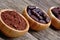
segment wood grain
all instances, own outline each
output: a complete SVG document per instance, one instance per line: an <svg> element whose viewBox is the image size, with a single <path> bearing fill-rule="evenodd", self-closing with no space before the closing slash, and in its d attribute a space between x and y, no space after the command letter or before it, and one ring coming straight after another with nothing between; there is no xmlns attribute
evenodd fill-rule
<svg viewBox="0 0 60 40"><path fill-rule="evenodd" d="M16 10L20 12L21 14L23 10L27 5L33 5L37 6L41 8L47 12L48 9L53 6L59 6L60 4L60 0L0 0L0 9L11 8ZM55 30L52 28L48 28L48 29L37 32L31 30L30 29L28 33L21 37L15 38L8 38L1 33L3 32L0 32L0 40L60 40L60 31ZM52 27L51 25L50 27Z"/></svg>

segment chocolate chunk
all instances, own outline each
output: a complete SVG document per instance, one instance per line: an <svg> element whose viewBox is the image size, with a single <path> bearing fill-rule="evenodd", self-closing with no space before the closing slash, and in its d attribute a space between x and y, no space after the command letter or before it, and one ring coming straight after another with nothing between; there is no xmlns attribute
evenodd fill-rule
<svg viewBox="0 0 60 40"><path fill-rule="evenodd" d="M60 7L57 7L57 9L60 9Z"/></svg>
<svg viewBox="0 0 60 40"><path fill-rule="evenodd" d="M44 17L48 17L45 13L43 16Z"/></svg>
<svg viewBox="0 0 60 40"><path fill-rule="evenodd" d="M51 12L58 14L59 13L57 8L55 8L51 10L53 11Z"/></svg>
<svg viewBox="0 0 60 40"><path fill-rule="evenodd" d="M27 11L30 17L37 21L37 22L44 23L48 23L50 20L49 21L47 17L49 17L40 9L36 7L30 7L28 6L29 9ZM34 10L31 10L32 9ZM47 19L46 20L46 18L47 18Z"/></svg>
<svg viewBox="0 0 60 40"><path fill-rule="evenodd" d="M29 15L31 15L31 10L28 10Z"/></svg>
<svg viewBox="0 0 60 40"><path fill-rule="evenodd" d="M47 23L43 20L40 20L40 23Z"/></svg>
<svg viewBox="0 0 60 40"><path fill-rule="evenodd" d="M39 14L41 16L45 15L44 14L44 13L40 11Z"/></svg>
<svg viewBox="0 0 60 40"><path fill-rule="evenodd" d="M50 19L48 16L46 19L46 23L47 23L51 20Z"/></svg>
<svg viewBox="0 0 60 40"><path fill-rule="evenodd" d="M33 14L34 15L38 17L39 19L43 19L43 17L38 14L35 10L32 10Z"/></svg>
<svg viewBox="0 0 60 40"><path fill-rule="evenodd" d="M41 16L39 16L39 19L42 20L44 18Z"/></svg>
<svg viewBox="0 0 60 40"><path fill-rule="evenodd" d="M34 6L30 6L32 5L28 6L28 9L32 9L30 10L37 8Z"/></svg>
<svg viewBox="0 0 60 40"><path fill-rule="evenodd" d="M60 19L60 15L59 17L60 13L60 7L55 7L57 8L54 8L51 10L55 17L58 17L56 18Z"/></svg>
<svg viewBox="0 0 60 40"><path fill-rule="evenodd" d="M30 16L34 19L34 20L39 21L37 17L33 15Z"/></svg>
<svg viewBox="0 0 60 40"><path fill-rule="evenodd" d="M38 8L34 9L34 11L35 11L40 15L42 16L43 14L42 10L41 10Z"/></svg>
<svg viewBox="0 0 60 40"><path fill-rule="evenodd" d="M36 11L38 14L41 10L39 8L37 8L32 10Z"/></svg>
<svg viewBox="0 0 60 40"><path fill-rule="evenodd" d="M60 15L57 13L59 13L57 8L53 8L55 9L52 9L52 13L56 16Z"/></svg>
<svg viewBox="0 0 60 40"><path fill-rule="evenodd" d="M32 14L38 17L41 16L34 10L32 10Z"/></svg>

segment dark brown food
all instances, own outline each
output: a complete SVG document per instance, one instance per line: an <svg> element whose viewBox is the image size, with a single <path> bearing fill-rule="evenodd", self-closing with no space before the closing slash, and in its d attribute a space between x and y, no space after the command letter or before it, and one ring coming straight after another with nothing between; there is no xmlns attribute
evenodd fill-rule
<svg viewBox="0 0 60 40"><path fill-rule="evenodd" d="M1 17L4 22L9 26L18 30L24 30L26 27L26 21L18 14L16 13L18 12L12 11L4 11L3 13L2 11Z"/></svg>
<svg viewBox="0 0 60 40"><path fill-rule="evenodd" d="M41 9L34 7L36 6L31 6L31 5L27 7L27 11L30 17L37 21L41 23L47 23L51 20L50 19Z"/></svg>
<svg viewBox="0 0 60 40"><path fill-rule="evenodd" d="M60 19L60 7L55 7L57 8L54 8L51 10L52 12L55 16L56 17L59 19Z"/></svg>

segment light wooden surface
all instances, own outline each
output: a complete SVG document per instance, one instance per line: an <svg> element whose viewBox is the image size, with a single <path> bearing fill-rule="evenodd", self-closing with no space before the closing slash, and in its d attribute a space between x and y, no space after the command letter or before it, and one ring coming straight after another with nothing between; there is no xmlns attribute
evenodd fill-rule
<svg viewBox="0 0 60 40"><path fill-rule="evenodd" d="M41 8L47 12L48 9L53 6L59 6L60 4L60 0L0 0L0 9L11 8L16 10L20 12L21 14L23 10L27 5L33 5L37 6ZM56 30L55 30L52 28L48 28L48 29L37 32L31 30L30 29L28 33L21 37L15 38L9 38L5 36L4 37L4 33L3 35L1 31L0 34L0 40L60 40L60 31ZM51 25L50 27L52 27Z"/></svg>

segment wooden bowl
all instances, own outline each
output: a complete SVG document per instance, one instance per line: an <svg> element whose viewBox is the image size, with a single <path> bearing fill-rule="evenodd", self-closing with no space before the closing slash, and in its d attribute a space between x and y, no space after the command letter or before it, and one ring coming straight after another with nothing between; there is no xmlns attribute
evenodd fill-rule
<svg viewBox="0 0 60 40"><path fill-rule="evenodd" d="M46 24L40 23L36 21L29 16L27 12L27 7L23 10L23 14L28 21L29 21L30 27L32 29L36 31L43 30L49 27L51 23L51 19L50 22ZM45 11L41 9L44 13L48 16L46 12Z"/></svg>
<svg viewBox="0 0 60 40"><path fill-rule="evenodd" d="M48 11L48 15L50 16L52 23L52 24L56 29L60 29L60 20L56 17L54 16L51 10L54 8L58 7L59 6L55 6L51 7Z"/></svg>
<svg viewBox="0 0 60 40"><path fill-rule="evenodd" d="M29 28L29 24L25 17L23 16L18 12L17 13L25 20L27 25L25 29L23 30L17 30L11 27L4 23L4 22L1 17L2 12L7 11L15 11L16 13L16 10L10 9L2 9L4 10L0 10L0 29L6 36L11 37L18 37L24 35L27 31L28 33Z"/></svg>

